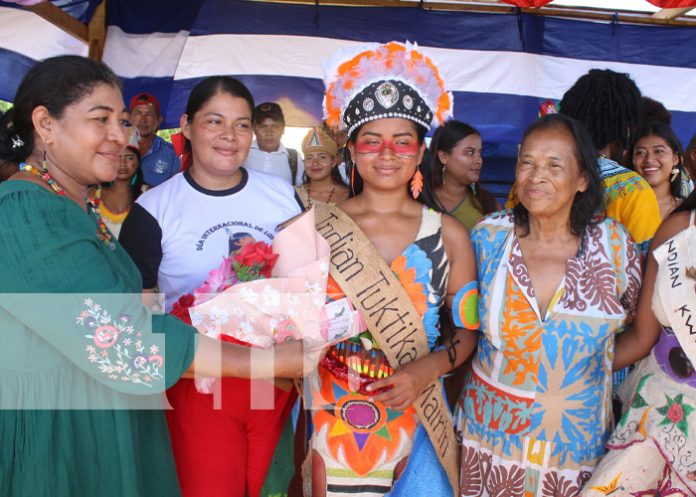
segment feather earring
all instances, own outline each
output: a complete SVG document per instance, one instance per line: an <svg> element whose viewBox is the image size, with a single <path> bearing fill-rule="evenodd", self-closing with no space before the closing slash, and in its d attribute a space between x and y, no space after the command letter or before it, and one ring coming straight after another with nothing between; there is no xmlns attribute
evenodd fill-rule
<svg viewBox="0 0 696 497"><path fill-rule="evenodd" d="M410 190L412 195L414 199L417 199L421 192L423 188L423 177L421 172L419 166L418 166L416 171L410 182Z"/></svg>
<svg viewBox="0 0 696 497"><path fill-rule="evenodd" d="M351 170L351 180L350 180L352 195L355 196L355 174L356 164L352 162L350 166Z"/></svg>

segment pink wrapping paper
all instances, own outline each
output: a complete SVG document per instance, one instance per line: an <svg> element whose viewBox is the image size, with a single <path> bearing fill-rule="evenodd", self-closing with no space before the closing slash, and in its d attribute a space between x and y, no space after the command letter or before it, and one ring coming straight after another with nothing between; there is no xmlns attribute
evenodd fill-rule
<svg viewBox="0 0 696 497"><path fill-rule="evenodd" d="M272 271L272 278L237 284L216 295L196 294L196 302L203 302L188 309L192 322L199 332L213 338L224 334L258 347L269 348L274 344L290 338L305 340L311 348L321 348L356 335L365 330L364 322L346 299L326 304L326 294L330 249L328 244L315 229L314 208L291 220L278 234L273 241L273 252L280 255ZM212 379L196 379L198 390L207 393L212 392Z"/></svg>

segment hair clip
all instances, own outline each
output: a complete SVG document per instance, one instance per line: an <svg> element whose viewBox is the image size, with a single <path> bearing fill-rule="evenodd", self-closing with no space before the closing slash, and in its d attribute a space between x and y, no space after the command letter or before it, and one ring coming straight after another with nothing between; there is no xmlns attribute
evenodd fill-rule
<svg viewBox="0 0 696 497"><path fill-rule="evenodd" d="M13 135L12 138L12 149L17 149L23 146L24 145L24 141L18 136L20 135Z"/></svg>

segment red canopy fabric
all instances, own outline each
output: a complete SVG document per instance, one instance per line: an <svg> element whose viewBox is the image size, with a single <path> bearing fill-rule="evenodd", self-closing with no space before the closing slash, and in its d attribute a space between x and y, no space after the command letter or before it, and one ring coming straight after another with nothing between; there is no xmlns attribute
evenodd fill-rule
<svg viewBox="0 0 696 497"><path fill-rule="evenodd" d="M696 7L696 0L646 0L650 3L661 8L677 8ZM517 6L523 8L535 8L544 6L552 2L554 0L500 0L501 2Z"/></svg>
<svg viewBox="0 0 696 497"><path fill-rule="evenodd" d="M534 8L541 7L553 1L554 0L501 0L502 2L513 5L523 8Z"/></svg>
<svg viewBox="0 0 696 497"><path fill-rule="evenodd" d="M677 8L696 7L696 0L647 0L652 4L659 7L664 8Z"/></svg>

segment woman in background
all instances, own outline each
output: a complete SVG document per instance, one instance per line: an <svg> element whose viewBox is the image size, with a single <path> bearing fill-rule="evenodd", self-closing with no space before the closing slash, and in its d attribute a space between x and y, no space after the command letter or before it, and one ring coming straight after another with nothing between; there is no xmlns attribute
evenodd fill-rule
<svg viewBox="0 0 696 497"><path fill-rule="evenodd" d="M634 170L642 176L652 187L657 197L661 217L665 219L683 200L690 192L682 190L683 153L681 143L670 126L660 122L651 122L641 128L629 152Z"/></svg>
<svg viewBox="0 0 696 497"><path fill-rule="evenodd" d="M341 158L338 154L338 147L335 141L321 127L314 127L309 130L302 143L302 150L304 158L305 169L303 175L303 184L296 189L300 198L307 207L313 200L331 204L338 204L347 199L350 193L341 176L338 167Z"/></svg>
<svg viewBox="0 0 696 497"><path fill-rule="evenodd" d="M119 157L118 175L114 181L102 185L102 194L99 212L104 222L117 239L123 223L132 205L142 192L144 183L140 169L141 161L140 150L135 146L129 144Z"/></svg>
<svg viewBox="0 0 696 497"><path fill-rule="evenodd" d="M468 124L455 120L450 120L435 131L430 146L431 158L430 187L434 194L431 206L454 216L469 230L484 216L500 209L500 205L492 194L478 185L482 167L482 143L480 133Z"/></svg>

